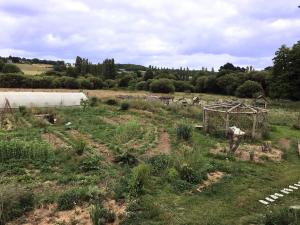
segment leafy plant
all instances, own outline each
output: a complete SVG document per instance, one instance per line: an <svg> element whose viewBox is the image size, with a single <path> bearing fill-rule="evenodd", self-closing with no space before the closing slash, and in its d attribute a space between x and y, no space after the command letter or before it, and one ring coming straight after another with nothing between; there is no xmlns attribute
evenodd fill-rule
<svg viewBox="0 0 300 225"><path fill-rule="evenodd" d="M97 106L98 102L98 101L97 97L91 97L89 103L91 107L93 107Z"/></svg>
<svg viewBox="0 0 300 225"><path fill-rule="evenodd" d="M120 163L124 165L131 165L129 166L135 165L139 162L138 161L135 156L127 152L124 153L115 157L114 162L116 163Z"/></svg>
<svg viewBox="0 0 300 225"><path fill-rule="evenodd" d="M84 153L87 148L87 144L84 140L80 139L78 140L76 140L73 145L73 147L75 151L78 155L82 155Z"/></svg>
<svg viewBox="0 0 300 225"><path fill-rule="evenodd" d="M187 141L187 140L191 139L192 135L192 128L189 124L183 123L179 123L176 129L177 138L180 139L182 139Z"/></svg>
<svg viewBox="0 0 300 225"><path fill-rule="evenodd" d="M148 181L150 176L150 171L151 171L149 166L145 164L141 164L136 167L133 168L131 177L129 183L129 187L131 195L135 196L140 195L143 191L144 187Z"/></svg>

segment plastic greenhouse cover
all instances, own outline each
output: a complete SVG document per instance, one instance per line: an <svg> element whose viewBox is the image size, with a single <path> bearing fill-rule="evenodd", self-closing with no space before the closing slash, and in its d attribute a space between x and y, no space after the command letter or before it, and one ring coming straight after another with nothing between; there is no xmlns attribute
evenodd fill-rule
<svg viewBox="0 0 300 225"><path fill-rule="evenodd" d="M8 100L12 108L17 108L21 106L32 107L47 107L70 106L79 106L82 99L86 101L87 97L84 93L56 92L0 92L0 108L4 108L5 104L5 99L9 99Z"/></svg>

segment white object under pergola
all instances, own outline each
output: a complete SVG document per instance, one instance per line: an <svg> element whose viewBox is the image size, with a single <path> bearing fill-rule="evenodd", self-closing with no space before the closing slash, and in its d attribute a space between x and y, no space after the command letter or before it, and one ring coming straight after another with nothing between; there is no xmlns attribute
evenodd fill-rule
<svg viewBox="0 0 300 225"><path fill-rule="evenodd" d="M23 92L0 92L0 109L4 109L5 105L7 99L10 104L11 108L19 108L20 106L31 107L48 107L71 106L80 106L81 100L87 100L87 97L84 93L76 92Z"/></svg>

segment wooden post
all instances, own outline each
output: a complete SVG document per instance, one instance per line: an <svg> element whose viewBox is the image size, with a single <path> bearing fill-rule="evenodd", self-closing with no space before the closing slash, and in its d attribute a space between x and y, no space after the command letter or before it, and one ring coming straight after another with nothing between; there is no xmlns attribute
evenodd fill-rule
<svg viewBox="0 0 300 225"><path fill-rule="evenodd" d="M231 115L227 112L226 111L226 115L225 128L225 135L226 137L229 129L229 115Z"/></svg>
<svg viewBox="0 0 300 225"><path fill-rule="evenodd" d="M203 119L204 131L207 132L208 130L208 124L207 123L208 115L205 108L204 107L203 114Z"/></svg>
<svg viewBox="0 0 300 225"><path fill-rule="evenodd" d="M256 127L257 121L257 113L256 113L254 114L253 115L253 123L252 134L252 138L255 138Z"/></svg>

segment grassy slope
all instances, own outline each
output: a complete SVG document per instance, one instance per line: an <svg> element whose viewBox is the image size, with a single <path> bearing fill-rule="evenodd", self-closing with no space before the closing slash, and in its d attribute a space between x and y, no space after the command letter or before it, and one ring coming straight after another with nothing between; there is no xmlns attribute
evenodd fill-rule
<svg viewBox="0 0 300 225"><path fill-rule="evenodd" d="M19 67L25 75L38 75L43 73L52 69L53 66L52 65L44 64L20 64L16 63L15 65Z"/></svg>
<svg viewBox="0 0 300 225"><path fill-rule="evenodd" d="M287 154L287 160L279 163L268 162L262 165L253 163L221 160L208 155L209 149L219 142L226 141L208 136L194 130L194 136L192 141L184 144L191 146L194 150L192 156L200 168L207 163L213 164L220 168L224 168L231 174L219 183L212 186L202 193L196 193L192 191L176 192L169 185L165 183L162 175L153 177L145 194L140 197L143 201L153 205L157 210L154 218L147 216L136 218L135 224L214 224L218 225L227 224L247 224L267 212L268 208L260 204L258 200L276 192L288 185L299 181L300 164L296 149L296 139L300 137L300 131L293 130L291 126L295 118L294 116L283 117L279 116L286 107L290 109L288 115L292 115L300 109L285 105L271 109L272 132L269 136L274 145L282 138L287 138L291 140L291 146ZM83 133L91 135L95 141L107 144L112 152L116 153L121 150L116 149L114 135L119 126L108 124L101 120L99 116L116 118L122 115L130 115L138 121L144 121L147 125L144 129L151 129L150 125L167 128L171 135L172 147L172 157L177 158L177 153L182 143L176 141L174 128L176 123L181 120L183 115L191 122L201 121L201 114L191 114L192 110L180 109L169 111L157 106L145 105L147 109L154 112L151 116L133 111L117 111L118 107L103 104L85 111L69 108L56 111L61 120L59 124L48 129L61 132L67 138L72 139L64 129L64 122L71 121L74 127L78 129ZM42 183L49 180L57 181L61 191L70 186L88 186L99 185L106 179L113 186L125 171L119 165L109 166L102 165L101 172L97 171L87 173L80 170L79 166L81 158L70 152L58 151L54 161L46 163L33 162L29 165L22 162L13 162L0 164L1 184L8 183L18 183L34 189L39 188ZM18 137L25 140L40 139L40 132L45 128L41 129L38 123L31 129L21 129L11 132L2 132L0 135ZM295 204L299 201L300 191L296 191L273 204L270 208ZM50 188L37 193L38 201L55 201L56 195ZM139 140L150 145L152 141L148 138ZM218 96L202 95L209 99L214 99ZM41 172L37 174L27 172L35 169Z"/></svg>

